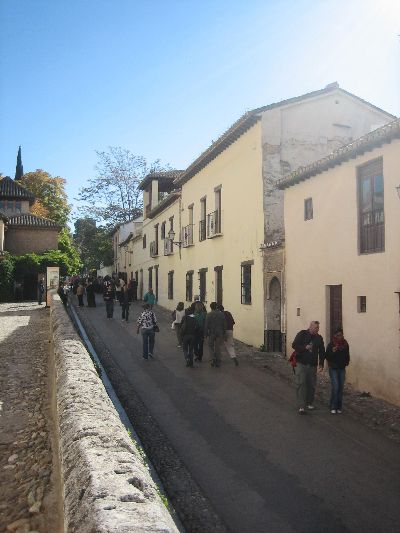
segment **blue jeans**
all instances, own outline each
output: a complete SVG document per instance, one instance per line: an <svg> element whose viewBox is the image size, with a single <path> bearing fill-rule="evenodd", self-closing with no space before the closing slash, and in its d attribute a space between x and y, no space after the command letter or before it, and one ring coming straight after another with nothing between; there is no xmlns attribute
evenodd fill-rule
<svg viewBox="0 0 400 533"><path fill-rule="evenodd" d="M147 328L141 330L143 343L143 356L146 360L148 358L149 354L153 354L154 345L155 341L155 333L153 329L154 328Z"/></svg>
<svg viewBox="0 0 400 533"><path fill-rule="evenodd" d="M329 368L329 373L331 381L331 389L330 408L333 410L342 409L342 401L343 391L345 379L345 369L337 369Z"/></svg>

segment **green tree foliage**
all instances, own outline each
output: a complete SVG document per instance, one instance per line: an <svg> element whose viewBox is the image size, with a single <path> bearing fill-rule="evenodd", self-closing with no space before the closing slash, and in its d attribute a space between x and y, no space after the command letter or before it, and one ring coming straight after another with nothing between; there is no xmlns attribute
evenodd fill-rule
<svg viewBox="0 0 400 533"><path fill-rule="evenodd" d="M107 228L101 227L97 227L96 222L93 218L86 217L77 220L75 223L74 243L79 251L84 267L90 271L96 270L100 267L100 263L107 265L112 264L113 260L112 240L110 232Z"/></svg>
<svg viewBox="0 0 400 533"><path fill-rule="evenodd" d="M19 256L13 256L14 268L14 275L15 279L23 279L27 276L32 276L45 271L47 266L60 266L60 276L72 275L77 273L76 266L71 261L69 256L65 253L59 250L49 250L40 255L33 253L31 253Z"/></svg>
<svg viewBox="0 0 400 533"><path fill-rule="evenodd" d="M57 222L60 226L65 227L67 224L71 209L68 203L67 195L65 189L66 180L60 177L53 177L47 172L39 169L34 172L30 172L23 175L19 182L23 186L32 192L36 199L35 203L32 209L32 213L49 218Z"/></svg>
<svg viewBox="0 0 400 533"><path fill-rule="evenodd" d="M98 222L102 222L109 226L114 226L119 223L128 222L140 215L142 207L142 196L138 186L145 176L151 172L166 170L170 167L162 167L159 159L150 164L143 156L134 155L128 150L118 147L110 147L107 152L97 152L98 160L96 168L97 173L95 177L88 180L88 186L81 189L77 200L87 203L78 209L84 216L93 218Z"/></svg>
<svg viewBox="0 0 400 533"><path fill-rule="evenodd" d="M13 295L13 284L14 276L13 278L14 267L14 263L11 256L7 253L0 261L0 302L12 301Z"/></svg>
<svg viewBox="0 0 400 533"><path fill-rule="evenodd" d="M58 250L63 253L68 257L69 268L68 275L73 275L78 274L81 269L83 265L79 252L73 242L72 237L70 233L67 228L63 228L59 234L58 243Z"/></svg>

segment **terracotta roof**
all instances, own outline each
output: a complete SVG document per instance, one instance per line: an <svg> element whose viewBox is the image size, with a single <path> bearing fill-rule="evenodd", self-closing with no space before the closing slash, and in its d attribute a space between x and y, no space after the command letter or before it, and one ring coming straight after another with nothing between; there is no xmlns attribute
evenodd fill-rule
<svg viewBox="0 0 400 533"><path fill-rule="evenodd" d="M181 194L180 190L174 190L165 198L159 203L148 213L147 217L151 219L155 216L161 212L167 207L173 203L177 199L181 196Z"/></svg>
<svg viewBox="0 0 400 533"><path fill-rule="evenodd" d="M397 138L400 138L400 119L396 119L388 124L373 131L363 136L351 143L332 152L331 154L304 167L300 167L290 174L277 182L277 188L284 189L310 178L366 152L370 151Z"/></svg>
<svg viewBox="0 0 400 533"><path fill-rule="evenodd" d="M12 179L7 176L0 180L0 199L6 199L25 200L29 201L30 206L34 204L35 198L33 194L28 190L20 185Z"/></svg>
<svg viewBox="0 0 400 533"><path fill-rule="evenodd" d="M8 226L21 227L19 226L27 227L42 228L59 229L60 227L55 221L41 217L28 213L22 213L24 214L12 215L8 217Z"/></svg>
<svg viewBox="0 0 400 533"><path fill-rule="evenodd" d="M174 180L179 178L184 172L183 170L179 170L173 169L175 170L165 171L154 172L147 174L138 187L140 190L144 190L147 186L153 179L158 179L156 180L166 183L170 181L171 185Z"/></svg>
<svg viewBox="0 0 400 533"><path fill-rule="evenodd" d="M231 144L234 142L257 122L261 119L261 113L276 108L281 107L328 94L336 91L354 98L391 118L396 118L395 116L381 109L351 93L340 88L338 83L334 82L319 90L307 93L303 95L284 100L251 110L245 114L237 121L224 133L187 168L175 181L174 185L179 187L186 182L220 154Z"/></svg>

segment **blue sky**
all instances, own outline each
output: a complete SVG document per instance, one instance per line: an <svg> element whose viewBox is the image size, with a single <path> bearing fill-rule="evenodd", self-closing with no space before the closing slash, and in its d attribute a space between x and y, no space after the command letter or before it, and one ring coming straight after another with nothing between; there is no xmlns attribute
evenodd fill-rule
<svg viewBox="0 0 400 533"><path fill-rule="evenodd" d="M0 0L0 172L14 178L17 150L21 144L25 173L40 168L66 179L70 203L89 177L93 176L97 150L106 150L108 146L120 146L151 160L158 158L176 168L185 168L246 110L322 88L330 82L338 81L341 87L396 115L400 115L400 2L396 0L242 0L185 0Z"/></svg>

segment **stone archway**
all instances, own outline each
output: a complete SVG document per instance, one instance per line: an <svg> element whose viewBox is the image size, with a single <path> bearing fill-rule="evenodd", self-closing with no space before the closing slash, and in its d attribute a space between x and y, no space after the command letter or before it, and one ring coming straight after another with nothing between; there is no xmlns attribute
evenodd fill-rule
<svg viewBox="0 0 400 533"><path fill-rule="evenodd" d="M267 332L266 345L267 351L274 352L282 352L282 338L281 325L282 309L281 311L282 304L281 283L277 277L273 277L268 288L268 296L266 308L267 314Z"/></svg>

